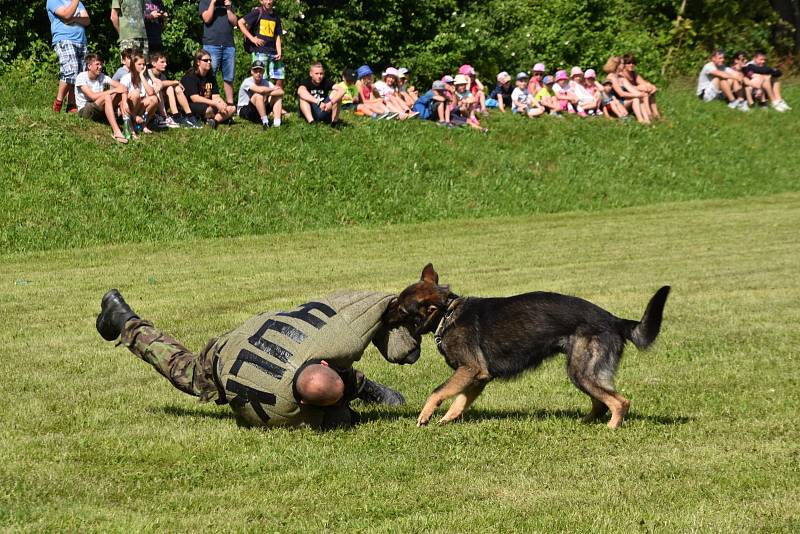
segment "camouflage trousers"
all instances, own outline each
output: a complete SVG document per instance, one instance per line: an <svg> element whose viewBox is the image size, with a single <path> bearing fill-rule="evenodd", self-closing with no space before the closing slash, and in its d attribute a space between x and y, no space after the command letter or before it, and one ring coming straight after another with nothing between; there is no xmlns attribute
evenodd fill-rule
<svg viewBox="0 0 800 534"><path fill-rule="evenodd" d="M150 364L176 388L188 394L199 397L201 402L206 402L220 398L219 391L213 377L213 346L217 339L212 339L201 352L194 354L173 338L154 327L153 323L138 318L127 321L120 338L120 344L124 345L136 356Z"/></svg>
<svg viewBox="0 0 800 534"><path fill-rule="evenodd" d="M147 60L149 52L149 43L147 38L130 38L130 39L119 40L119 50L121 51L127 48L131 48L136 49L142 52Z"/></svg>

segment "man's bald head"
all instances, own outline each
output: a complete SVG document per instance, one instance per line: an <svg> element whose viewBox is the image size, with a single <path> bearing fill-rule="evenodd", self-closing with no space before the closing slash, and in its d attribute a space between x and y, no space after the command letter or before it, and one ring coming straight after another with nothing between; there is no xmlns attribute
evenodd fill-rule
<svg viewBox="0 0 800 534"><path fill-rule="evenodd" d="M326 365L320 364L313 364L305 367L296 378L296 388L302 402L309 405L320 406L330 406L340 401L344 394L345 385L340 376Z"/></svg>

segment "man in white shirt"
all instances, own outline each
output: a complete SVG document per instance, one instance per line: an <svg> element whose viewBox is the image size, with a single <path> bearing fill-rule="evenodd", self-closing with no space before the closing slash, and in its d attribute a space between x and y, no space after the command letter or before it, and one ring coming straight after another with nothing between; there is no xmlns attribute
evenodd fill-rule
<svg viewBox="0 0 800 534"><path fill-rule="evenodd" d="M712 53L710 62L703 66L699 75L696 94L706 103L717 99L725 98L728 102L731 109L738 109L742 111L749 111L749 107L744 97L743 75L738 72L725 69L725 52L721 50L716 50Z"/></svg>
<svg viewBox="0 0 800 534"><path fill-rule="evenodd" d="M265 64L262 60L257 60L252 63L251 70L251 77L246 78L241 84L238 95L237 113L240 117L260 125L265 129L269 128L268 113L273 112L273 127L279 127L281 122L283 90L264 78Z"/></svg>
<svg viewBox="0 0 800 534"><path fill-rule="evenodd" d="M77 76L75 84L75 96L79 116L97 121L106 120L112 128L114 140L122 144L128 142L117 124L115 111L127 96L127 92L124 86L102 73L103 62L97 54L87 54L85 59L87 70Z"/></svg>

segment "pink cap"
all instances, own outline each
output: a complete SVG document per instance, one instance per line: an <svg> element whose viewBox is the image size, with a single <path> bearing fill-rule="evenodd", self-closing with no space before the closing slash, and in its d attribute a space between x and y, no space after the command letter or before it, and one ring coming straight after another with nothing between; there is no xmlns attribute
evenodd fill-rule
<svg viewBox="0 0 800 534"><path fill-rule="evenodd" d="M533 68L533 72L545 72L546 70L545 65L542 63L536 63Z"/></svg>
<svg viewBox="0 0 800 534"><path fill-rule="evenodd" d="M583 75L583 72L581 68L577 66L573 66L570 72L570 77L572 77L578 75Z"/></svg>
<svg viewBox="0 0 800 534"><path fill-rule="evenodd" d="M468 64L464 64L460 68L459 67L458 74L467 75L473 75L475 72L472 66Z"/></svg>
<svg viewBox="0 0 800 534"><path fill-rule="evenodd" d="M589 78L596 79L596 73L594 69L587 69L584 74L584 75L585 78Z"/></svg>
<svg viewBox="0 0 800 534"><path fill-rule="evenodd" d="M392 67L388 67L382 74L383 77L390 76L395 76L393 77L398 78L400 77L400 73L396 68Z"/></svg>
<svg viewBox="0 0 800 534"><path fill-rule="evenodd" d="M555 76L555 80L558 81L564 80L568 80L569 78L566 71L564 70L560 70L556 72Z"/></svg>

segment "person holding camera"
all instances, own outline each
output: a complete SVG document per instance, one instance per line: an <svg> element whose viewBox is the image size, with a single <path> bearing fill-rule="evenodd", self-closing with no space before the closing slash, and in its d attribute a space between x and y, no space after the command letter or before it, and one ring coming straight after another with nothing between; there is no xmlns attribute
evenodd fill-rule
<svg viewBox="0 0 800 534"><path fill-rule="evenodd" d="M233 34L233 28L237 26L238 19L235 12L235 6L231 0L199 0L199 12L204 24L202 41L203 47L211 56L212 63L211 67L214 75L221 69L222 73L226 104L233 106L234 102L234 95L233 84L235 73L235 65L236 51Z"/></svg>
<svg viewBox="0 0 800 534"><path fill-rule="evenodd" d="M145 4L143 0L112 0L110 19L114 28L118 33L119 39L118 41L120 50L127 48L137 49L143 52L146 58L149 53L149 47L145 25Z"/></svg>
<svg viewBox="0 0 800 534"><path fill-rule="evenodd" d="M212 59L210 53L204 49L200 49L195 55L193 66L183 77L180 82L180 86L189 102L192 113L198 119L205 120L212 129L216 128L219 123L231 119L236 111L235 106L229 105L220 97L216 77L212 71L211 64Z"/></svg>
<svg viewBox="0 0 800 534"><path fill-rule="evenodd" d="M145 3L144 21L149 48L150 53L163 51L162 34L164 26L168 18L168 14L165 10L164 5L162 0L153 0Z"/></svg>

